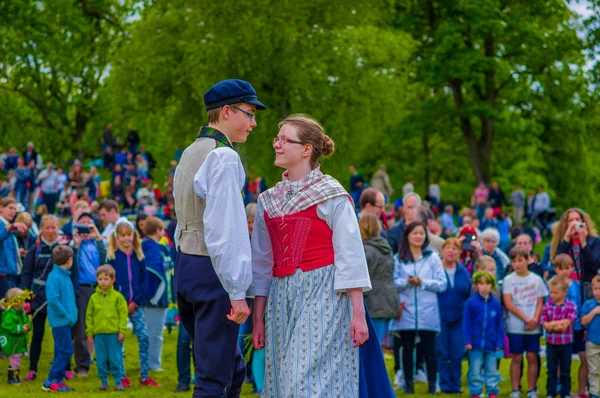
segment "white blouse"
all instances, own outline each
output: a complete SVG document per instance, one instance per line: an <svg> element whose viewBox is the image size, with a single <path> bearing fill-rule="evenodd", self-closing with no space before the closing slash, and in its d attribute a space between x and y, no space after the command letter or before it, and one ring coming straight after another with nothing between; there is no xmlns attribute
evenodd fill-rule
<svg viewBox="0 0 600 398"><path fill-rule="evenodd" d="M317 205L317 215L326 222L333 232L334 264L335 269L334 276L334 289L338 292L343 292L353 288L361 288L367 292L372 288L362 241L354 208L346 196L340 196L325 201ZM251 241L253 277L248 296L268 296L269 288L272 277L273 255L269 233L264 218L264 209L259 197L253 232Z"/></svg>

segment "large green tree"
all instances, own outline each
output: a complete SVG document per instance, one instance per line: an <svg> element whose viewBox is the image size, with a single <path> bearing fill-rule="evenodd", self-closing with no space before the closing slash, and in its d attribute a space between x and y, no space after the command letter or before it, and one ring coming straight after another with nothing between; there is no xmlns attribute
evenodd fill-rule
<svg viewBox="0 0 600 398"><path fill-rule="evenodd" d="M43 151L55 159L65 160L83 149L81 144L89 122L97 115L98 92L110 70L109 58L126 36L125 28L127 19L134 15L133 0L53 0L49 1L31 0L0 0L0 102L7 104L7 112L0 112L0 125L4 126L1 132L6 136L6 143L12 145L22 145L25 140L35 139Z"/></svg>
<svg viewBox="0 0 600 398"><path fill-rule="evenodd" d="M499 131L511 137L528 132L518 128L513 135L506 127L517 128L516 120L521 117L521 111L529 109L539 95L546 96L551 92L560 91L563 101L555 101L547 111L556 113L567 109L567 102L575 95L570 87L555 87L555 81L564 82L571 77L581 81L580 67L584 64L582 40L577 37L576 27L572 21L573 15L562 0L525 1L517 0L399 0L396 4L395 24L399 30L409 32L419 42L417 61L417 80L431 88L431 97L447 97L447 102L424 100L423 106L443 107L435 111L439 118L433 120L428 129L435 129L440 118L452 117L460 127L468 152L474 175L477 180L489 181L499 171L494 168L494 151Z"/></svg>
<svg viewBox="0 0 600 398"><path fill-rule="evenodd" d="M327 164L327 171L339 174L345 173L350 162L360 162L365 154L379 152L386 127L396 122L406 114L406 106L412 95L408 80L410 61L414 43L410 37L391 29L391 10L386 3L350 0L342 7L328 1L278 2L263 0L247 3L235 3L235 17L222 11L222 4L208 1L178 1L156 3L145 8L141 20L135 23L130 41L119 51L110 80L111 94L122 119L133 118L143 137L161 137L149 144L155 152L159 149L173 150L187 145L195 136L199 127L206 122L202 95L213 83L226 78L242 78L252 83L269 109L258 114L258 126L239 150L250 173L260 173L273 181L279 172L272 166L274 158L270 142L277 133L277 122L288 114L296 112L307 113L321 121L336 142L338 152Z"/></svg>

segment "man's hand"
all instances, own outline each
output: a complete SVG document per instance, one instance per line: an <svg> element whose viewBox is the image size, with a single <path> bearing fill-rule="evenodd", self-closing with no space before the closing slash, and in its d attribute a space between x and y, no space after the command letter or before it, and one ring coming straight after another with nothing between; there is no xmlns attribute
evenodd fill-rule
<svg viewBox="0 0 600 398"><path fill-rule="evenodd" d="M470 350L472 349L472 345L471 344L467 344L466 346L465 344L465 348L466 350Z"/></svg>
<svg viewBox="0 0 600 398"><path fill-rule="evenodd" d="M23 248L21 248L19 249L20 255L21 257L25 257L27 254L28 252L29 251Z"/></svg>
<svg viewBox="0 0 600 398"><path fill-rule="evenodd" d="M93 343L94 341L94 340L93 336L89 335L91 336L87 336L87 340L88 342Z"/></svg>
<svg viewBox="0 0 600 398"><path fill-rule="evenodd" d="M20 222L16 222L12 224L14 228L16 228L19 233L23 234L27 232L28 232L28 228L24 223Z"/></svg>
<svg viewBox="0 0 600 398"><path fill-rule="evenodd" d="M123 333L119 333L118 336L118 340L121 342L123 342L125 338L125 334Z"/></svg>
<svg viewBox="0 0 600 398"><path fill-rule="evenodd" d="M231 300L231 310L227 317L229 320L238 324L243 324L249 316L251 312L247 304L245 299L240 300Z"/></svg>
<svg viewBox="0 0 600 398"><path fill-rule="evenodd" d="M73 231L73 235L74 247L79 249L82 241L82 237L79 234L78 230L75 228Z"/></svg>

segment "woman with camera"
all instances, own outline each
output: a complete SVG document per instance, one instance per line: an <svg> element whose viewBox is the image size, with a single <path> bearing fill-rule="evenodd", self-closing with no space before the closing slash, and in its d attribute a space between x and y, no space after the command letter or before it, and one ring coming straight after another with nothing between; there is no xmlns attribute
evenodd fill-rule
<svg viewBox="0 0 600 398"><path fill-rule="evenodd" d="M600 272L600 238L598 238L594 224L589 215L580 209L575 208L571 208L564 213L559 221L551 244L550 257L552 259L559 254L569 254L573 259L575 266L574 270L571 276L573 280L581 281L582 289L586 300L593 297L591 286L591 279Z"/></svg>

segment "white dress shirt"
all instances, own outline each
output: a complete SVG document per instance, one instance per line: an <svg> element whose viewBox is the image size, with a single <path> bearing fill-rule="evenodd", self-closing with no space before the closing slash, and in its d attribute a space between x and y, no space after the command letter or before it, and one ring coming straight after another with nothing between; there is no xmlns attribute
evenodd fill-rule
<svg viewBox="0 0 600 398"><path fill-rule="evenodd" d="M334 289L338 292L343 292L353 288L361 288L366 292L372 289L362 241L353 205L346 196L339 196L317 204L317 215L326 222L333 232L334 264L335 269L334 276ZM269 235L264 218L264 210L259 197L252 238L252 255L253 277L252 283L248 292L248 296L268 296L269 288L272 277L273 253Z"/></svg>
<svg viewBox="0 0 600 398"><path fill-rule="evenodd" d="M229 295L231 300L243 300L246 296L246 291L251 283L252 275L251 253L248 227L242 195L242 191L246 176L239 155L232 149L228 147L220 147L211 151L194 177L194 192L206 200L206 207L203 218L205 242L215 271L223 287Z"/></svg>

